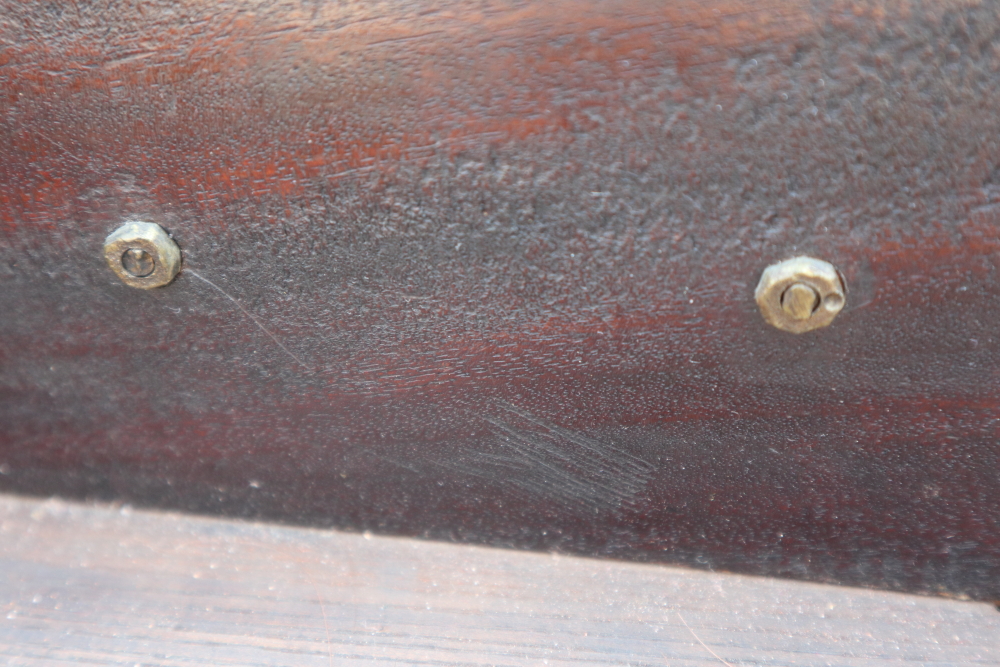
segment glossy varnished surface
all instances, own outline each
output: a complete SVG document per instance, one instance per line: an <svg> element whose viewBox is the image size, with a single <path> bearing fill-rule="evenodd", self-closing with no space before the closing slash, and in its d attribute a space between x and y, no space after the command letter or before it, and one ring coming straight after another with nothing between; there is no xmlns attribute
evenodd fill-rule
<svg viewBox="0 0 1000 667"><path fill-rule="evenodd" d="M1000 202L1000 8L989 2L433 2L380 3L0 3L0 488L30 493L96 497L199 511L929 592L1000 599L1000 278L997 273ZM847 306L830 328L795 337L764 324L752 291L765 266L800 253L830 260L847 278ZM184 252L185 269L171 286L148 293L123 286L103 265L101 243L126 218L157 222L170 231Z"/></svg>
<svg viewBox="0 0 1000 667"><path fill-rule="evenodd" d="M15 665L89 664L94 665L458 665L689 666L733 665L877 667L1000 664L1000 613L990 605L669 568L338 533L53 502L24 501L0 496L0 657Z"/></svg>

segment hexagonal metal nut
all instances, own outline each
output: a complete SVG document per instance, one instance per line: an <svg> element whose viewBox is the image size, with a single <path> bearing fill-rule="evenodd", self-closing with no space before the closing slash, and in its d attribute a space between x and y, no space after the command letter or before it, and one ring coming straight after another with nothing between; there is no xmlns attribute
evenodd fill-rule
<svg viewBox="0 0 1000 667"><path fill-rule="evenodd" d="M845 285L842 277L833 265L825 261L805 256L800 256L770 266L763 272L755 292L755 297L764 318L768 323L782 330L794 333L803 333L829 325L845 305ZM814 299L804 309L802 296L809 294L805 287L814 291Z"/></svg>
<svg viewBox="0 0 1000 667"><path fill-rule="evenodd" d="M126 223L107 237L104 244L104 255L109 267L125 284L136 288L149 289L166 285L174 279L181 267L181 253L177 245L160 226L154 223L136 221Z"/></svg>

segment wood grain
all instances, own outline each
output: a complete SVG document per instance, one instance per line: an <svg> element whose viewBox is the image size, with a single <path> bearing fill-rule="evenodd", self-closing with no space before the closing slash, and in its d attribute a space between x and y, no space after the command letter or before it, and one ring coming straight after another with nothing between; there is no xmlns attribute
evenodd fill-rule
<svg viewBox="0 0 1000 667"><path fill-rule="evenodd" d="M969 0L670 0L496 0L59 2L0 0L0 488L314 525L932 593L1000 600L1000 33L1000 3ZM801 253L831 261L847 278L847 306L831 327L796 338L764 323L751 296L765 266ZM100 254L105 235L130 218L158 222L175 235L185 267L171 286L140 294L111 276Z"/></svg>
<svg viewBox="0 0 1000 667"><path fill-rule="evenodd" d="M782 665L787 666L1000 665L1000 613L990 605L651 566L220 520L4 496L0 498L0 652L10 665L90 664L95 665L343 665L366 664L444 665Z"/></svg>

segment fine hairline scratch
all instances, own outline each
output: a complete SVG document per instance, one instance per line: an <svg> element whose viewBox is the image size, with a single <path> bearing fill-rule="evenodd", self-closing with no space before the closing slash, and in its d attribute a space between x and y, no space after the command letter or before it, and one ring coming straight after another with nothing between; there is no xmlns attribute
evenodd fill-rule
<svg viewBox="0 0 1000 667"><path fill-rule="evenodd" d="M695 632L680 613L679 611L676 611L677 616L692 635L701 645L707 651L714 657L721 662L727 667L734 667L731 663L727 662L711 649Z"/></svg>
<svg viewBox="0 0 1000 667"><path fill-rule="evenodd" d="M267 329L259 319L250 312L236 299L219 286L188 267L185 267L185 272L214 288L231 301L266 334L287 354L296 362L308 371L313 371L302 360L288 349L272 332Z"/></svg>

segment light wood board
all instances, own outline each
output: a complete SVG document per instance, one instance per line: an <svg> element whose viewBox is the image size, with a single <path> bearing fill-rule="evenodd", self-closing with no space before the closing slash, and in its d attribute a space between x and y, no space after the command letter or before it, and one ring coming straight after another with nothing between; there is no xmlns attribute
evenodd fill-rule
<svg viewBox="0 0 1000 667"><path fill-rule="evenodd" d="M888 665L1000 665L1000 613L992 605L682 569L194 517L175 514L0 496L0 662L9 665L533 665Z"/></svg>

